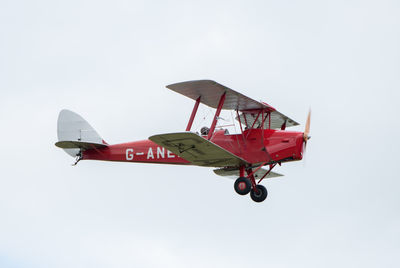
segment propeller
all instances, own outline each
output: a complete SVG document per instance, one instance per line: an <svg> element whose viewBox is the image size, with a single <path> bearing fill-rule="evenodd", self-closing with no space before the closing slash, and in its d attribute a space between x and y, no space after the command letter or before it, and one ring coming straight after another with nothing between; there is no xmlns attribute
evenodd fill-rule
<svg viewBox="0 0 400 268"><path fill-rule="evenodd" d="M312 137L308 134L310 133L310 129L311 113L311 109L310 109L308 114L306 123L305 125L305 129L303 134L304 146L304 154L305 154L307 143L307 141Z"/></svg>

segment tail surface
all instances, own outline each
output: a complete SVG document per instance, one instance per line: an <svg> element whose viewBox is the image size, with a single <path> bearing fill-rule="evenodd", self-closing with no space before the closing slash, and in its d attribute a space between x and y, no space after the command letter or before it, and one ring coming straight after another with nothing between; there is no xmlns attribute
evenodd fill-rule
<svg viewBox="0 0 400 268"><path fill-rule="evenodd" d="M81 151L89 149L100 148L105 147L108 145L93 128L88 122L79 115L69 110L63 109L59 114L57 125L57 129L58 141L55 145L63 149L67 153L73 157L80 155Z"/></svg>

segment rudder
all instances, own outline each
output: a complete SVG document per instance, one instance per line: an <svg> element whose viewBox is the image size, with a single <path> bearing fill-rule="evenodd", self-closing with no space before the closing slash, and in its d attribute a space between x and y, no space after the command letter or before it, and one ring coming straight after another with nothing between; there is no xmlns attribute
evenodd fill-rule
<svg viewBox="0 0 400 268"><path fill-rule="evenodd" d="M58 141L56 145L64 150L65 152L74 157L78 155L81 150L88 149L88 146L92 146L95 148L108 145L93 128L86 120L76 113L65 109L60 111L58 118L57 125L57 129Z"/></svg>

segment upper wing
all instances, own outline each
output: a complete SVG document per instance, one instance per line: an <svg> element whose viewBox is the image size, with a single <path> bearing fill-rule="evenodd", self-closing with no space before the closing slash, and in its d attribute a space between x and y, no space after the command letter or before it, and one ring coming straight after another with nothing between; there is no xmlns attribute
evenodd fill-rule
<svg viewBox="0 0 400 268"><path fill-rule="evenodd" d="M225 100L222 109L228 109L241 111L262 110L267 112L271 112L271 128L280 128L285 121L287 127L298 125L298 123L279 112L271 106L265 103L257 101L218 83L211 80L195 80L193 81L189 81L172 84L166 87L189 98L196 100L200 97L200 102L212 108L217 108L221 96L225 93ZM253 122L247 122L251 126L255 119L254 117ZM241 118L243 124L245 118ZM266 121L267 128L269 120ZM261 121L260 117L259 121Z"/></svg>
<svg viewBox="0 0 400 268"><path fill-rule="evenodd" d="M239 177L239 169L237 168L223 168L219 169L215 169L214 172L214 173L220 176L225 176L233 178L235 178L235 179ZM265 174L268 170L261 168L253 174L256 179L261 179ZM267 178L269 178L280 177L284 175L278 173L272 172L271 172L265 177Z"/></svg>
<svg viewBox="0 0 400 268"><path fill-rule="evenodd" d="M244 95L218 83L214 81L210 80L196 80L190 81L177 83L169 85L166 87L176 92L195 100L199 97L201 97L200 102L208 106L213 108L217 108L220 98L223 93L226 93L224 104L222 109L229 109L242 111L242 110L265 109L273 108L268 105L252 99Z"/></svg>
<svg viewBox="0 0 400 268"><path fill-rule="evenodd" d="M194 133L188 132L181 132L179 133L170 133L151 136L149 139L159 145L171 151L177 155L187 160L196 165L201 166L216 167L237 166L249 164L248 162L215 144Z"/></svg>

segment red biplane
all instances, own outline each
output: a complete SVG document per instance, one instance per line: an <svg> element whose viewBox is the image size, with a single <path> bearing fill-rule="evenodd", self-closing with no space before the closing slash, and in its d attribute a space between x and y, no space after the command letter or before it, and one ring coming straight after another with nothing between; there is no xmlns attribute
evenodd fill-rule
<svg viewBox="0 0 400 268"><path fill-rule="evenodd" d="M299 125L298 123L284 115L268 104L256 101L220 84L210 80L198 80L183 82L169 85L166 87L196 101L185 131L151 136L146 140L111 145L105 142L91 126L80 115L68 110L61 110L58 119L58 141L55 145L63 149L76 159L75 165L81 160L94 160L147 163L192 165L218 168L213 171L218 175L235 177L234 189L238 194L243 195L250 193L251 199L258 203L265 200L268 193L266 188L259 183L265 178L277 177L283 175L271 171L278 164L302 159L304 148L309 138L310 118L309 112L304 132L285 131L287 127ZM200 134L190 132L194 119L200 103L216 109L210 128L203 127ZM232 110L236 112L241 134L230 134L224 129L215 129L222 109Z"/></svg>

